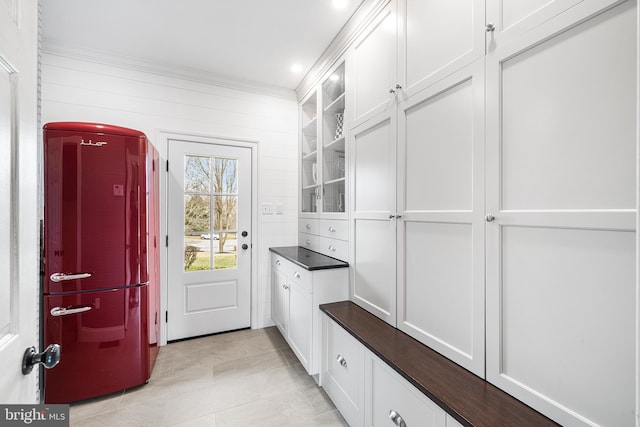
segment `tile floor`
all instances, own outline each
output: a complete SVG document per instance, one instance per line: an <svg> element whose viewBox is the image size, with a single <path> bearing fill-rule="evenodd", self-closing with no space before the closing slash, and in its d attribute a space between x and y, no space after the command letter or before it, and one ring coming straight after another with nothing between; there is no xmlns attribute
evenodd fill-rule
<svg viewBox="0 0 640 427"><path fill-rule="evenodd" d="M71 426L114 426L121 427L138 426L281 427L348 426L324 392L305 371L276 328L272 328L238 331L169 344L161 348L152 376L148 384L131 390L73 404L70 409Z"/></svg>

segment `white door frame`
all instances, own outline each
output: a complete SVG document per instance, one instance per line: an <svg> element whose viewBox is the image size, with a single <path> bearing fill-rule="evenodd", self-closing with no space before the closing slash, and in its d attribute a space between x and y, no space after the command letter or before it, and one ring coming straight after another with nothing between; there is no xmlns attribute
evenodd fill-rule
<svg viewBox="0 0 640 427"><path fill-rule="evenodd" d="M258 255L256 250L259 249L257 208L258 204L258 141L245 138L223 136L162 130L158 130L155 137L151 142L159 152L161 168L160 179L160 236L163 241L168 234L167 211L168 189L166 163L168 156L168 140L182 140L207 144L219 144L222 139L229 146L251 148L252 187L251 202L251 228L253 235L251 240L252 244L250 296L251 302L250 316L251 328L256 328L258 316L257 309L258 304L257 297ZM160 345L167 345L168 328L165 315L168 305L168 285L167 281L168 267L168 247L162 243L160 254L161 275L160 296L161 330Z"/></svg>

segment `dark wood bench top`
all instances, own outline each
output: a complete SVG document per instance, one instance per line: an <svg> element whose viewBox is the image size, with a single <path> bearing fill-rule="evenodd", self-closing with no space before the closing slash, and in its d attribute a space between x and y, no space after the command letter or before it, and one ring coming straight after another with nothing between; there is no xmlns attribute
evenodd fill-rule
<svg viewBox="0 0 640 427"><path fill-rule="evenodd" d="M558 426L558 424L501 390L397 329L391 326L350 301L322 304L320 309L355 338L423 393L463 425L493 427Z"/></svg>

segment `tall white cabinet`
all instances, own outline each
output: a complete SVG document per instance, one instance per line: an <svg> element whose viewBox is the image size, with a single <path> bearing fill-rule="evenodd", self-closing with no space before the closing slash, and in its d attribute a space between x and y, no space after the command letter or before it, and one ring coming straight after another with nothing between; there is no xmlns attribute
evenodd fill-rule
<svg viewBox="0 0 640 427"><path fill-rule="evenodd" d="M300 137L301 181L300 185L301 191L299 233L299 246L342 260L348 260L348 239L347 206L349 202L347 180L347 136L349 128L346 115L346 85L345 62L340 62L327 73L319 84L309 93L300 106L301 133Z"/></svg>
<svg viewBox="0 0 640 427"><path fill-rule="evenodd" d="M391 0L357 37L346 54L346 121L349 125L346 142L350 267L350 300L562 424L631 426L636 424L638 364L637 236L637 63L638 23L637 0L565 0L506 2L495 0L441 1Z"/></svg>
<svg viewBox="0 0 640 427"><path fill-rule="evenodd" d="M564 425L632 426L636 425L637 331L636 233L637 167L637 2L625 1L608 10L614 1L554 1L539 9L522 2L488 2L487 12L495 25L486 56L487 132L487 214L496 219L487 223L487 326L487 379L530 405L544 411Z"/></svg>
<svg viewBox="0 0 640 427"><path fill-rule="evenodd" d="M350 134L353 206L351 220L352 242L352 300L384 320L422 341L479 375L484 375L484 25L483 1L462 2L404 0L391 2L379 17L354 45L349 57L354 90L351 97L354 127ZM370 73L368 68L381 69L381 73Z"/></svg>

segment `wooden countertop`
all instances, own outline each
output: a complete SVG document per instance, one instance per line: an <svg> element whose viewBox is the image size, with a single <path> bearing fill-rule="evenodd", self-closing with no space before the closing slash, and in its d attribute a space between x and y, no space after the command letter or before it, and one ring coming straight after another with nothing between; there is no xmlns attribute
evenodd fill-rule
<svg viewBox="0 0 640 427"><path fill-rule="evenodd" d="M558 426L558 424L501 390L448 359L404 333L381 320L350 301L322 304L319 308L355 338L459 422L466 426L489 427L503 426L508 427L545 426Z"/></svg>

